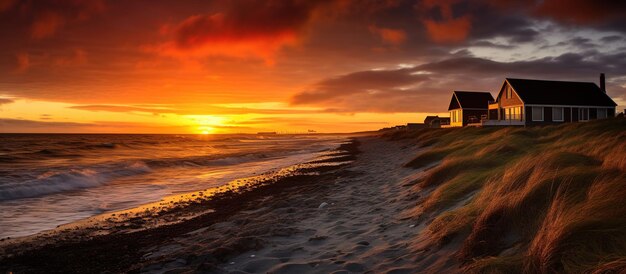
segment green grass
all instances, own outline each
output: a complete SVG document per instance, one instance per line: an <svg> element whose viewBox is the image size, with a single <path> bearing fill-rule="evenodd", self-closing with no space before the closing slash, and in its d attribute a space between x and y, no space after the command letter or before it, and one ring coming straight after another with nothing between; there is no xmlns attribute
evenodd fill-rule
<svg viewBox="0 0 626 274"><path fill-rule="evenodd" d="M425 210L435 216L429 226L433 244L446 245L452 237L463 237L464 241L458 248L457 256L469 273L531 273L568 272L572 273L612 271L626 271L626 119L609 119L607 120L542 127L518 128L475 128L428 130L410 133L395 133L394 139L407 139L419 146L428 146L423 152L407 163L406 167L421 168L439 162L434 168L428 170L419 187L433 190L423 204Z"/></svg>

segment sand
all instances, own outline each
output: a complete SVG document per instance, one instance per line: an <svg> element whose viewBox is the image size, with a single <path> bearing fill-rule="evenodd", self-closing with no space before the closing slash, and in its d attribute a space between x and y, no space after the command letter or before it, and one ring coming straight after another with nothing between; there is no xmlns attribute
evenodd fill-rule
<svg viewBox="0 0 626 274"><path fill-rule="evenodd" d="M428 232L424 230L425 220L419 220L419 193L416 193L412 183L423 175L422 171L401 167L418 153L417 149L398 142L391 142L375 138L361 139L360 153L355 162L343 170L347 175L336 179L329 190L310 193L294 193L286 197L272 197L285 202L277 208L260 208L239 213L229 222L223 222L173 239L166 244L153 247L145 259L154 262L145 264L141 271L157 273L166 271L179 272L202 270L213 272L257 273L402 273L456 271L457 266L451 258L451 250L429 249ZM208 239L228 237L242 240L239 244L247 246L250 250L238 255L225 258L225 262L216 266L197 264L187 258L191 254L200 258L207 246L203 245Z"/></svg>
<svg viewBox="0 0 626 274"><path fill-rule="evenodd" d="M47 269L67 272L102 271L123 272L127 271L153 273L347 273L450 273L459 271L458 264L453 255L455 243L440 248L429 241L429 231L425 228L435 213L423 217L420 204L429 193L416 186L415 182L423 175L424 171L402 167L419 152L420 148L400 141L388 141L375 137L361 137L358 156L353 149L350 155L342 154L338 159L347 164L315 169L315 175L308 174L289 178L242 195L229 196L218 202L197 203L194 210L212 208L216 210L173 225L85 238L80 238L14 254L10 259L0 261L8 266L0 269L26 271ZM67 261L68 256L77 259Z"/></svg>

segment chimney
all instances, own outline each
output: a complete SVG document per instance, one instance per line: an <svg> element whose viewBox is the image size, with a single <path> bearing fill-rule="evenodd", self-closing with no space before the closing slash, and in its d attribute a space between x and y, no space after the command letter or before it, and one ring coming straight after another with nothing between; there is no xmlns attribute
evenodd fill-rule
<svg viewBox="0 0 626 274"><path fill-rule="evenodd" d="M606 74L602 73L600 75L600 88L602 92L606 93L605 84L605 75Z"/></svg>

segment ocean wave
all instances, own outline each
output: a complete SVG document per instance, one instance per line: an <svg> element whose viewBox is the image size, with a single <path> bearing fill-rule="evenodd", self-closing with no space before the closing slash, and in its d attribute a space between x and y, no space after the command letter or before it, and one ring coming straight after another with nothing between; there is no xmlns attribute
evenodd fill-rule
<svg viewBox="0 0 626 274"><path fill-rule="evenodd" d="M151 170L144 162L134 162L122 167L105 169L101 168L75 168L63 171L50 171L40 175L37 178L17 183L0 184L0 201L36 197L51 194L58 193L103 185L116 178L135 175L150 172Z"/></svg>
<svg viewBox="0 0 626 274"><path fill-rule="evenodd" d="M188 168L193 174L205 168L211 169L272 160L295 155L317 152L331 144L326 142L322 144L298 143L293 144L270 141L255 144L253 140L259 140L260 136L248 135L246 136L229 136L218 141L212 140L208 141L192 139L183 143L173 141L169 139L162 140L146 136L132 136L132 138L121 136L106 136L97 140L54 140L54 142L44 139L35 146L23 147L20 142L13 145L15 153L0 154L0 201L42 196L46 195L102 186L122 177L139 175L150 172L164 172L168 169L180 169L182 173ZM219 149L219 145L229 145L229 149ZM98 136L86 136L93 139Z"/></svg>
<svg viewBox="0 0 626 274"><path fill-rule="evenodd" d="M199 167L222 166L234 165L279 156L277 153L269 157L267 153L248 153L250 154L236 155L228 155L230 156L222 155L196 156L180 158L167 158L144 160L150 168L184 167Z"/></svg>
<svg viewBox="0 0 626 274"><path fill-rule="evenodd" d="M103 149L101 148L108 149L113 149L118 147L119 145L115 143L101 143L97 144L90 144L82 147L80 148L87 149Z"/></svg>
<svg viewBox="0 0 626 274"><path fill-rule="evenodd" d="M119 178L147 173L157 169L170 168L198 168L218 166L228 166L271 158L266 153L250 153L248 154L227 156L223 155L201 156L174 158L148 159L140 160L132 162L110 163L87 167L77 167L45 172L33 179L15 181L0 184L0 201L43 196L46 195L88 188L97 187L108 183L115 179Z"/></svg>

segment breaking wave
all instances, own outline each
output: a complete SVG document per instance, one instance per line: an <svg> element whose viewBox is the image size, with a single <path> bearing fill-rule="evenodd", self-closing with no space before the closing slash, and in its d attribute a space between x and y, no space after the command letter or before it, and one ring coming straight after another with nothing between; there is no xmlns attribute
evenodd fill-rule
<svg viewBox="0 0 626 274"><path fill-rule="evenodd" d="M0 201L34 197L86 188L99 186L107 183L116 178L146 173L152 171L144 162L135 162L120 168L107 170L102 169L101 171L96 169L88 168L79 169L77 168L66 171L50 171L26 181L17 183L0 184Z"/></svg>

